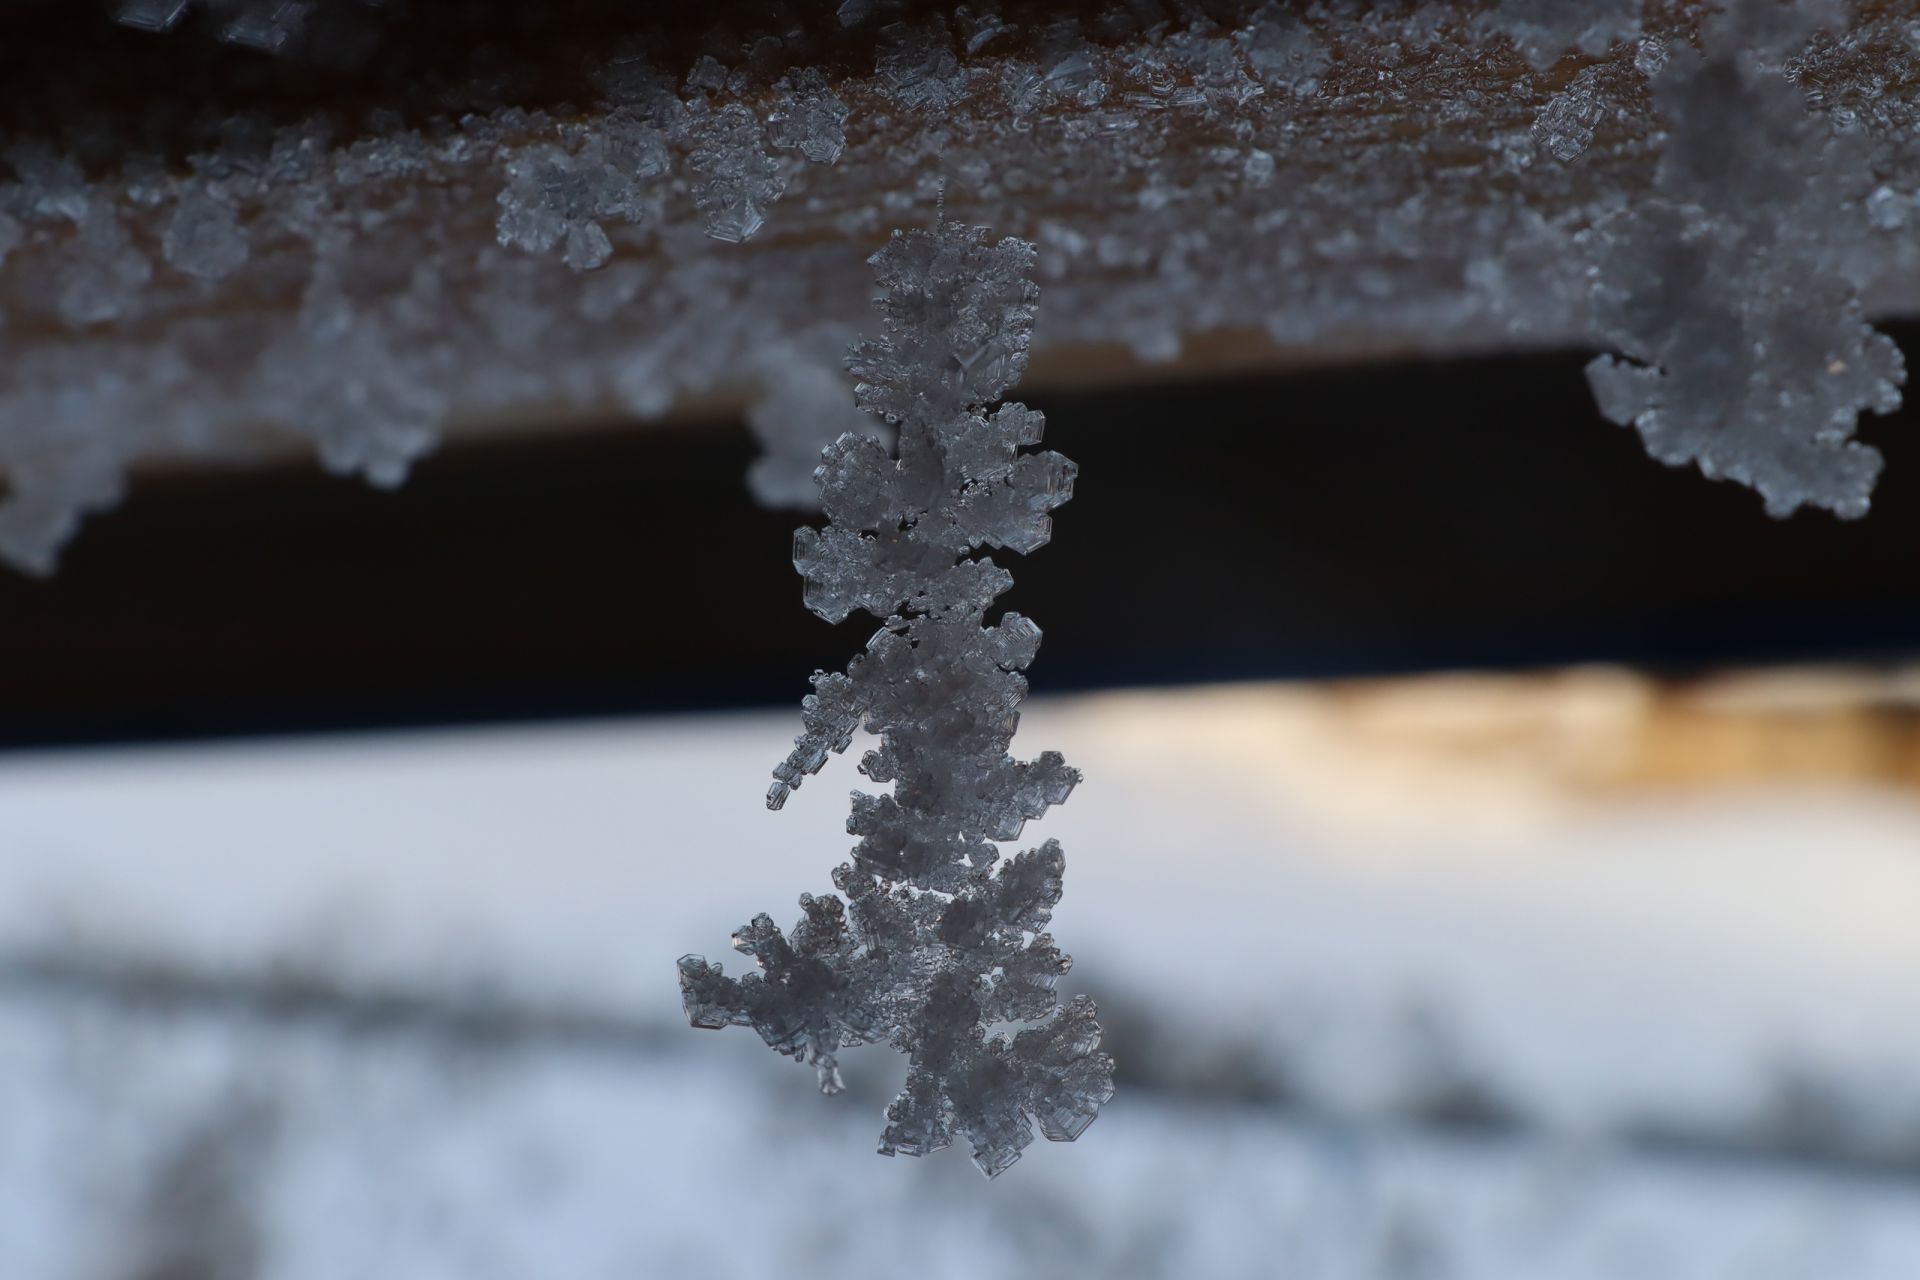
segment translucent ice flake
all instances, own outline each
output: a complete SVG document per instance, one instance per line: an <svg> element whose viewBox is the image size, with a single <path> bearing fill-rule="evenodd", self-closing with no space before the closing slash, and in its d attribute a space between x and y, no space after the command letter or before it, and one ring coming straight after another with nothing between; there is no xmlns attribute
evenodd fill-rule
<svg viewBox="0 0 1920 1280"><path fill-rule="evenodd" d="M1060 897L1065 857L1054 840L1003 861L998 847L1069 796L1080 777L1056 752L1023 762L1008 754L1040 629L1016 613L989 624L985 614L1012 577L974 552L983 545L1031 552L1047 541L1050 512L1070 497L1075 467L1057 454L1026 452L1042 439L1043 417L1015 402L989 407L1023 371L1035 297L1032 246L954 224L896 235L873 260L882 289L883 335L853 348L861 406L899 428L898 450L850 431L825 448L815 475L827 528L799 530L794 545L810 608L832 620L863 609L885 624L842 674L816 672L793 750L776 769L766 803L775 810L863 728L880 736L859 770L889 793L855 793L848 830L860 840L833 878L840 895L802 896L803 919L785 936L762 914L735 934L736 949L755 958L759 971L737 980L695 955L679 961L684 1008L694 1027L752 1026L773 1049L816 1066L823 1091L838 1091L840 1048L883 1040L910 1057L905 1089L887 1109L880 1153L923 1156L964 1138L978 1167L991 1178L1012 1165L1038 1130L1052 1141L1076 1139L1112 1095L1112 1059L1097 1050L1101 1032L1086 996L1062 1008L1054 988L1071 963L1044 930Z"/></svg>
<svg viewBox="0 0 1920 1280"><path fill-rule="evenodd" d="M824 76L817 69L807 68L782 80L777 87L776 107L769 118L771 140L774 146L799 152L813 163L830 165L837 161L846 146L845 128L849 115L849 108L829 87Z"/></svg>
<svg viewBox="0 0 1920 1280"><path fill-rule="evenodd" d="M60 272L56 305L61 318L73 326L94 326L126 316L140 305L144 288L152 277L152 265L137 247L113 207L93 204L80 218L77 233L66 247Z"/></svg>
<svg viewBox="0 0 1920 1280"><path fill-rule="evenodd" d="M1670 60L1671 54L1666 41L1658 37L1648 37L1639 41L1636 47L1633 63L1635 69L1648 78L1652 78L1660 73Z"/></svg>
<svg viewBox="0 0 1920 1280"><path fill-rule="evenodd" d="M996 10L997 5L990 0L989 3L976 5L961 4L955 9L954 18L958 34L968 55L977 54L993 42L1013 33L1016 29L1005 21Z"/></svg>
<svg viewBox="0 0 1920 1280"><path fill-rule="evenodd" d="M114 11L115 20L122 25L145 31L162 32L170 30L183 18L189 6L188 0L119 0Z"/></svg>
<svg viewBox="0 0 1920 1280"><path fill-rule="evenodd" d="M305 35L318 3L313 0L227 0L212 6L223 14L218 36L222 41L274 53L284 51Z"/></svg>
<svg viewBox="0 0 1920 1280"><path fill-rule="evenodd" d="M1206 26L1195 26L1169 35L1162 45L1163 64L1151 56L1135 68L1150 85L1158 73L1172 74L1176 83L1167 98L1174 107L1198 108L1210 114L1237 110L1264 93L1263 85L1248 75L1242 53L1231 38ZM1257 46L1270 53L1272 46Z"/></svg>
<svg viewBox="0 0 1920 1280"><path fill-rule="evenodd" d="M766 210L784 193L786 182L779 163L765 152L766 136L759 120L746 107L735 102L692 125L695 144L687 166L703 179L693 195L709 237L734 244L748 240L764 225Z"/></svg>
<svg viewBox="0 0 1920 1280"><path fill-rule="evenodd" d="M1895 231L1904 228L1920 207L1920 198L1913 193L1901 193L1883 185L1875 190L1864 203L1867 215L1874 228L1885 231ZM4 231L0 229L0 249L5 245Z"/></svg>
<svg viewBox="0 0 1920 1280"><path fill-rule="evenodd" d="M1596 68L1589 68L1550 101L1535 120L1531 132L1534 142L1564 165L1575 161L1591 144L1605 107L1601 92L1602 73Z"/></svg>
<svg viewBox="0 0 1920 1280"><path fill-rule="evenodd" d="M24 461L12 463L0 475L0 555L17 568L39 576L53 573L59 552L87 513L114 507L122 498L123 482L117 460L83 448L78 453L56 448Z"/></svg>

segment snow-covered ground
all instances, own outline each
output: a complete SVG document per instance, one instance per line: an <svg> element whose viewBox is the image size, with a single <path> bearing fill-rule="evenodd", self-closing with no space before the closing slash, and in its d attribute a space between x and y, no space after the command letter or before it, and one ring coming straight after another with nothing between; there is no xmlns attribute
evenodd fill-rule
<svg viewBox="0 0 1920 1280"><path fill-rule="evenodd" d="M1287 689L1237 687L1036 702L1023 720L1020 749L1060 748L1088 781L1036 830L1067 847L1067 893L1052 930L1106 1011L1122 1092L1078 1145L1038 1148L993 1184L952 1151L919 1163L870 1154L900 1064L879 1048L848 1054L849 1094L830 1100L748 1033L685 1030L671 967L681 952L725 955L731 928L763 908L783 920L845 854L844 760L772 814L758 801L795 718L760 715L81 753L0 759L0 963L26 953L142 958L217 979L274 970L320 973L349 990L472 993L477 982L531 1007L595 1010L660 1035L610 1049L526 1038L489 1046L305 1020L0 981L0 1278L63 1280L352 1278L1065 1275L1584 1279L1920 1276L1920 1153L1920 800L1894 792L1798 788L1588 801L1476 774L1419 773L1335 749Z"/></svg>

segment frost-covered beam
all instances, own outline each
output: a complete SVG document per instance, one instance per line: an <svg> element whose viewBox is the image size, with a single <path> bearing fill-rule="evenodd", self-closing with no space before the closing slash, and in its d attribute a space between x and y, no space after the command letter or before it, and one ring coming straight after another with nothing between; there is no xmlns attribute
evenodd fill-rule
<svg viewBox="0 0 1920 1280"><path fill-rule="evenodd" d="M1846 444L1854 413L1891 404L1898 367L1860 323L1920 304L1920 27L1902 5L1750 5L1760 18L1702 23L1703 6L1559 0L1397 4L1150 0L644 6L600 2L308 6L316 17L351 9L373 35L351 59L292 36L272 52L226 34L211 0L147 29L28 0L50 36L0 45L10 84L0 208L0 460L12 496L0 508L0 554L44 569L82 511L113 502L129 464L246 456L308 440L332 468L391 484L446 432L766 401L754 421L775 447L754 482L772 500L802 493L816 448L860 421L828 388L866 292L863 260L892 229L948 217L1033 241L1049 301L1029 382L1532 344L1582 344L1624 360L1596 371L1603 408L1640 426L1657 455L1755 484L1777 511L1805 502L1860 512L1876 464ZM1712 161L1765 157L1717 188ZM1738 381L1698 372L1731 362L1756 372ZM67 52L84 20L110 35Z"/></svg>

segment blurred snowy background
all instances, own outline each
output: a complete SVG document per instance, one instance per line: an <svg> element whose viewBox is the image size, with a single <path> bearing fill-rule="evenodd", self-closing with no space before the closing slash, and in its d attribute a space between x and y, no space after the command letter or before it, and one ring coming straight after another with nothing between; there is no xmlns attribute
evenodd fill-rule
<svg viewBox="0 0 1920 1280"><path fill-rule="evenodd" d="M1095 994L1120 1068L1118 1097L1076 1146L1039 1145L993 1184L953 1151L916 1163L871 1153L902 1063L883 1048L847 1054L848 1093L831 1099L746 1031L696 1032L683 1023L672 965L682 952L728 957L727 934L758 909L786 924L845 851L842 760L777 815L758 802L796 717L762 713L0 756L0 1276L10 1280L486 1280L732 1276L1285 1277L1289 1280L1912 1280L1920 1259L1920 746L1911 687L1837 672L1728 679L1677 694L1616 670L1528 678L1436 678L1344 686L1246 685L1036 701L1022 726L1027 749L1060 748L1088 780L1038 831L1065 843L1069 886L1053 932L1077 960L1071 988Z"/></svg>

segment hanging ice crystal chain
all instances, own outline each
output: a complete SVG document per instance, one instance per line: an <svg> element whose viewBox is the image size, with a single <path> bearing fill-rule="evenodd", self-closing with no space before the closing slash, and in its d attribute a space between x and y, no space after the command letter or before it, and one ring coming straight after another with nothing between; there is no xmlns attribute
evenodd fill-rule
<svg viewBox="0 0 1920 1280"><path fill-rule="evenodd" d="M897 458L872 438L847 434L826 449L816 476L828 527L797 531L794 551L809 608L832 622L864 609L884 624L844 673L816 672L794 749L774 771L772 810L864 727L881 738L859 769L891 794L855 793L848 830L861 839L832 877L840 895L801 895L802 919L785 936L764 913L735 933L734 948L757 959L759 971L734 980L696 955L678 962L685 1008L694 1027L753 1026L774 1050L816 1066L823 1092L839 1091L838 1050L883 1040L910 1056L907 1085L887 1110L881 1153L923 1155L964 1136L988 1177L1012 1165L1039 1127L1053 1141L1077 1138L1112 1094L1112 1060L1100 1051L1094 1004L1083 995L1062 1007L1053 988L1071 962L1043 931L1060 896L1065 855L1053 840L1001 862L996 842L1017 839L1025 823L1065 800L1080 777L1056 752L1021 762L1008 754L1040 629L1014 612L988 626L984 615L1013 579L977 548L1035 551L1050 537L1050 511L1070 498L1076 468L1056 452L1022 453L1041 440L1043 416L1013 401L986 409L1016 383L1026 363L1035 300L1032 245L955 224L897 234L875 258L884 334L851 350L859 407L900 427Z"/></svg>

